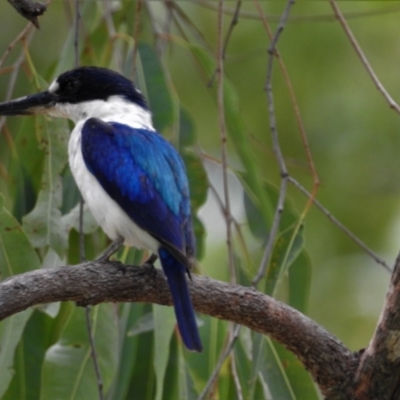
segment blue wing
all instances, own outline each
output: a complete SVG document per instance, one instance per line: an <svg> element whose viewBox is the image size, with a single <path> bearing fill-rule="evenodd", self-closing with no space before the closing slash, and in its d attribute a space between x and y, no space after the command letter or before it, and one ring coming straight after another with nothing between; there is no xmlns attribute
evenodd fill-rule
<svg viewBox="0 0 400 400"><path fill-rule="evenodd" d="M106 123L98 119L92 118L86 121L83 127L81 143L83 158L88 169L96 178L108 194L138 226L149 233L160 242L159 255L171 292L178 324L183 341L190 350L202 351L202 347L185 274L195 253L195 244L192 226L188 184L184 164L175 149L156 132L140 129L136 129L117 123Z"/></svg>
<svg viewBox="0 0 400 400"><path fill-rule="evenodd" d="M82 152L85 163L89 170L96 178L111 198L116 201L132 220L142 229L148 232L167 248L182 262L187 266L190 258L194 257L195 249L191 215L188 184L184 164L176 150L162 136L155 132L142 129L135 129L125 125L113 122L107 123L95 118L89 118L85 123L82 130Z"/></svg>

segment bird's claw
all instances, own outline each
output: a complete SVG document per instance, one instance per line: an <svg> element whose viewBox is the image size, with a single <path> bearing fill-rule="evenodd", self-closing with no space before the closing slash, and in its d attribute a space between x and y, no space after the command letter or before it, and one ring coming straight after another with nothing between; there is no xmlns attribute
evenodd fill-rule
<svg viewBox="0 0 400 400"><path fill-rule="evenodd" d="M156 270L154 266L155 261L159 258L158 257L156 254L152 253L150 257L143 263L141 267L144 268L142 267L149 269L152 273L154 275L156 274Z"/></svg>
<svg viewBox="0 0 400 400"><path fill-rule="evenodd" d="M124 241L124 238L120 237L118 237L96 260L98 262L104 262L109 261L109 258L115 253L119 250L122 245Z"/></svg>
<svg viewBox="0 0 400 400"><path fill-rule="evenodd" d="M150 257L142 264L143 266L148 265L154 267L154 264L158 258L159 257L155 254L153 252Z"/></svg>

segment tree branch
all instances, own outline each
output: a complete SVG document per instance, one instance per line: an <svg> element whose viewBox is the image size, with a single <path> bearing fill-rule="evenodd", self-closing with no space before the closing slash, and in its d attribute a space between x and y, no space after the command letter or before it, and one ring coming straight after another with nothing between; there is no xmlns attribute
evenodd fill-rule
<svg viewBox="0 0 400 400"><path fill-rule="evenodd" d="M400 398L400 315L399 311L400 299L400 253L397 258L392 276L389 290L387 294L386 303L382 312L379 322L369 346L362 355L356 376L356 391L357 399L363 400L382 399L391 399L395 400Z"/></svg>
<svg viewBox="0 0 400 400"><path fill-rule="evenodd" d="M332 335L303 314L288 306L251 288L228 284L205 277L193 275L189 283L195 309L199 312L221 319L236 322L260 333L268 335L283 344L296 355L310 372L324 394L336 399L350 398L347 391L354 377L354 372L358 364L358 358ZM58 301L76 301L80 305L92 305L104 302L147 302L168 305L172 304L169 290L163 273L159 270L146 266L141 267L127 266L117 262L89 262L75 266L66 266L58 268L36 270L9 278L0 283L0 320L34 305Z"/></svg>

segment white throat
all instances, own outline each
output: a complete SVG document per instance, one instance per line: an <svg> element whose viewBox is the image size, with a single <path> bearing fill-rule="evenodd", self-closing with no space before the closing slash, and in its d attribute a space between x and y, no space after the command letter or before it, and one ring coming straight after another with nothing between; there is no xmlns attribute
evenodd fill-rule
<svg viewBox="0 0 400 400"><path fill-rule="evenodd" d="M97 118L107 122L116 122L128 125L135 128L141 128L154 130L151 118L151 113L147 110L119 96L111 96L106 101L102 100L93 100L75 104L68 103L58 104L51 110L49 110L49 114L54 117L59 117L71 119L75 124L82 123L90 118Z"/></svg>

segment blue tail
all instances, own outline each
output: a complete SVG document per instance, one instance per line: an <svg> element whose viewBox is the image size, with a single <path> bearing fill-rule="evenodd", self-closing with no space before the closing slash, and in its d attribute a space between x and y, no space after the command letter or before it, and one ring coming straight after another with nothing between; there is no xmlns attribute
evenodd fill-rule
<svg viewBox="0 0 400 400"><path fill-rule="evenodd" d="M186 280L186 267L178 261L164 248L159 248L159 254L160 260L169 285L174 305L175 312L179 329L183 342L189 350L202 351L202 346L197 326L194 312Z"/></svg>

